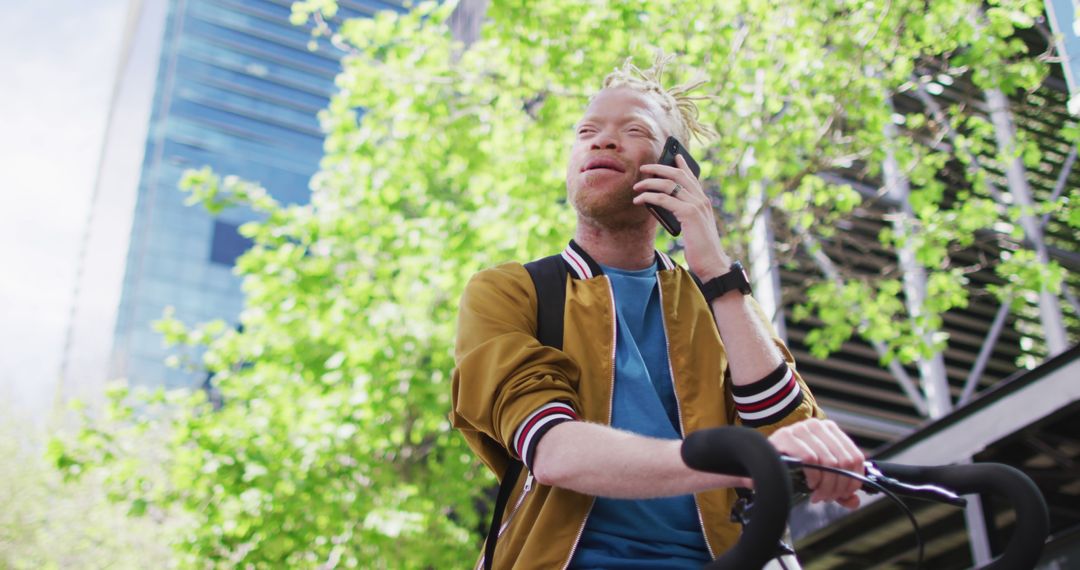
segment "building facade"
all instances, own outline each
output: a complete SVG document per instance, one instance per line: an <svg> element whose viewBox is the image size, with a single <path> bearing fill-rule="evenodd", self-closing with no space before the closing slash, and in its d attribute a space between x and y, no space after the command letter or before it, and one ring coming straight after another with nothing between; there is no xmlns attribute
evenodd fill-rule
<svg viewBox="0 0 1080 570"><path fill-rule="evenodd" d="M282 204L307 203L309 178L318 170L323 138L316 117L333 92L341 54L322 40L313 51L309 29L289 23L291 0L132 0L121 70L115 85L109 127L94 196L65 349L61 395L96 399L106 379L125 379L133 385L179 387L202 380L196 366L166 367L165 360L172 352L152 325L172 306L178 319L189 324L220 318L235 323L244 302L239 280L233 273L234 262L249 244L237 228L257 215L241 207L211 215L199 206L188 206L178 184L185 170L207 166L222 175L234 175L260 184ZM373 0L340 1L340 18L374 14L377 10L400 9L400 4Z"/></svg>

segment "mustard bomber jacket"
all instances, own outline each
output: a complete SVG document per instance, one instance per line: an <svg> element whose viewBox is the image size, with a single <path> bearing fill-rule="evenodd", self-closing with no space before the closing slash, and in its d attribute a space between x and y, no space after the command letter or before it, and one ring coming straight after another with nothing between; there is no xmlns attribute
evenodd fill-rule
<svg viewBox="0 0 1080 570"><path fill-rule="evenodd" d="M563 350L543 346L536 338L537 294L527 270L520 263L508 263L478 272L468 283L460 303L450 419L476 454L500 478L510 462L513 434L527 417L543 405L556 401L567 402L584 421L610 425L613 395L616 330L614 299L609 280L583 251L572 243L563 254L571 270L566 285ZM714 427L741 424L726 374L727 358L711 311L690 273L659 254L665 268L657 272L671 371L683 434ZM523 474L508 501L492 568L565 568L569 564L593 503L594 497L536 483L530 474ZM709 551L716 558L736 542L741 529L728 519L735 494L732 489L717 489L694 494ZM824 417L798 373L793 375L802 391L802 403L777 422L756 427L767 436L778 428L811 417ZM788 365L794 370L793 356L774 334Z"/></svg>

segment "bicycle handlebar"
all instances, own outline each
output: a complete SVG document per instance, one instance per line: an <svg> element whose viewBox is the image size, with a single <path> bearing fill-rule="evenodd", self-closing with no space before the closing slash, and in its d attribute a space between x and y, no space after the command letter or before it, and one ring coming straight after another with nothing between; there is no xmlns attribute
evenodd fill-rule
<svg viewBox="0 0 1080 570"><path fill-rule="evenodd" d="M703 471L750 476L756 489L769 489L769 493L760 493L755 496L751 520L744 527L742 536L736 545L705 567L714 570L760 568L775 556L778 542L785 529L791 498L791 480L775 449L762 434L752 429L743 427L726 427L699 431L689 435L682 445L681 452L684 462L691 468Z"/></svg>
<svg viewBox="0 0 1080 570"><path fill-rule="evenodd" d="M791 477L780 456L764 436L752 429L741 427L726 427L703 430L690 434L681 446L684 463L693 469L731 475L748 476L754 481L755 493L752 516L737 544L706 567L711 570L759 568L773 558L787 521L792 489ZM888 488L913 491L900 494L959 504L949 498L950 490L958 494L993 494L1007 499L1016 512L1016 524L1004 552L982 570L999 570L1034 567L1040 557L1049 529L1048 509L1041 493L1030 478L1017 469L1003 464L986 463L938 466L903 465L885 462L872 462L867 465L868 475ZM924 489L920 485L934 485Z"/></svg>
<svg viewBox="0 0 1080 570"><path fill-rule="evenodd" d="M999 570L1019 568L1034 568L1039 559L1049 531L1048 509L1043 496L1031 479L1022 472L1008 465L993 463L980 463L938 466L918 466L879 462L875 462L875 466L890 477L917 484L933 483L947 487L959 494L989 494L1005 498L1016 512L1016 522L1007 546L1000 556L986 566L983 570Z"/></svg>

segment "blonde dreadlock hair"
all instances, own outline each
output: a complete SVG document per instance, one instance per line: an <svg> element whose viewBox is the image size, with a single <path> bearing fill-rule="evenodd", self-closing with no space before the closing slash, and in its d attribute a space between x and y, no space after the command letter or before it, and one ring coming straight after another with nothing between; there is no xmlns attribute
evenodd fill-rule
<svg viewBox="0 0 1080 570"><path fill-rule="evenodd" d="M662 82L665 69L674 59L674 55L666 55L661 51L657 51L653 65L650 69L642 70L632 63L632 58L627 57L622 66L605 77L602 88L626 87L653 97L670 117L675 130L672 134L684 145L689 147L691 134L701 141L716 136L715 130L700 122L697 101L711 99L704 95L692 96L687 93L707 83L703 78L666 89Z"/></svg>

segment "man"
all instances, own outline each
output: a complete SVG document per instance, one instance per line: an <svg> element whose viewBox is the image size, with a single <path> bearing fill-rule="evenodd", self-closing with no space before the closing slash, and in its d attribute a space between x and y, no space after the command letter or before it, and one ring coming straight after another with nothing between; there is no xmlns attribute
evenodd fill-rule
<svg viewBox="0 0 1080 570"><path fill-rule="evenodd" d="M666 90L660 82L666 58L658 57L653 69L643 72L629 64L608 76L577 126L566 175L567 193L579 219L574 239L563 254L568 268L563 350L541 345L536 338L537 293L525 268L513 262L480 272L469 283L461 301L451 419L481 459L500 477L510 461L523 460L526 470L509 501L493 562L493 568L697 568L734 545L740 529L728 520L736 486L745 486L743 479L693 471L680 460L681 437L704 428L736 424L756 426L779 451L808 462L861 471L863 456L846 435L826 420L752 297L736 289L707 300L689 272L653 249L658 225L645 204L670 209L682 224L687 266L704 284L731 271L733 261L721 246L710 202L681 156L675 168L655 164L669 134L689 145L690 135L705 132L686 86ZM812 499L856 507L858 482L808 469Z"/></svg>

